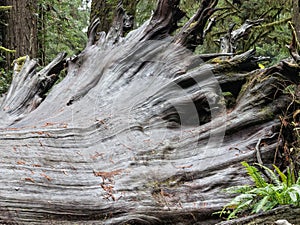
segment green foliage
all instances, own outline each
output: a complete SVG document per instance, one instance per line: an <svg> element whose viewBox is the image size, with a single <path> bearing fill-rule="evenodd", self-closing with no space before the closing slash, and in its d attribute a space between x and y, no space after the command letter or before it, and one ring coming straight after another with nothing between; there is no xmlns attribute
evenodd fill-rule
<svg viewBox="0 0 300 225"><path fill-rule="evenodd" d="M1 94L5 93L8 89L12 79L12 74L11 72L7 72L2 68L0 68L0 97L1 95Z"/></svg>
<svg viewBox="0 0 300 225"><path fill-rule="evenodd" d="M135 22L135 26L136 28L139 27L146 21L150 18L152 10L154 10L154 9L156 5L157 1L153 0L140 0L138 4L137 5Z"/></svg>
<svg viewBox="0 0 300 225"><path fill-rule="evenodd" d="M216 52L220 51L220 47L217 41L220 37L225 35L228 32L230 25L235 24L235 29L239 28L247 19L252 20L256 20L261 18L265 19L262 25L254 28L238 42L237 52L243 52L253 48L257 48L257 54L263 56L268 56L272 59L270 63L273 64L284 58L289 56L288 50L286 49L285 45L289 43L291 39L290 32L287 25L287 21L291 20L291 0L286 1L282 0L275 1L271 0L263 1L256 0L248 1L241 1L241 6L233 5L231 0L220 0L217 7L223 9L212 15L216 17L216 23L205 39L204 45L198 48L198 52L203 53Z"/></svg>
<svg viewBox="0 0 300 225"><path fill-rule="evenodd" d="M39 38L42 48L40 48L40 54L43 59L43 64L47 64L56 56L58 52L66 52L70 55L77 53L82 50L87 40L86 29L87 31L89 16L89 9L87 6L85 1L79 0L70 1L68 0L60 0L59 2L56 0L39 0Z"/></svg>
<svg viewBox="0 0 300 225"><path fill-rule="evenodd" d="M270 210L279 205L292 205L300 207L300 172L296 181L296 176L295 171L288 167L286 174L281 171L277 166L273 165L276 173L267 167L259 164L254 164L261 168L269 177L270 181L268 181L263 174L259 171L257 167L251 166L246 162L242 162L242 164L246 169L250 177L255 185L249 187L248 185L231 187L225 190L229 193L235 194L239 194L232 201L225 205L222 211L218 212L222 217L223 213L228 215L227 219L236 218L238 214L257 213L262 211L266 211Z"/></svg>
<svg viewBox="0 0 300 225"><path fill-rule="evenodd" d="M7 25L1 20L2 18L3 20L3 16L2 12L4 12L4 13L12 8L12 6L4 6L0 5L0 30L2 33L3 26ZM5 53L15 53L15 50L13 50L6 48L1 45L3 45L2 40L3 38L0 34L0 56L1 58L0 63L3 62L3 58L2 54Z"/></svg>
<svg viewBox="0 0 300 225"><path fill-rule="evenodd" d="M4 39L3 30L6 25L4 19L6 12L12 8L11 6L0 6L0 51L0 96L7 91L9 86L11 82L12 76L12 72L6 72L4 68L3 68L6 63L6 55L9 54L14 54L15 52L15 50L9 49L4 47L3 39Z"/></svg>

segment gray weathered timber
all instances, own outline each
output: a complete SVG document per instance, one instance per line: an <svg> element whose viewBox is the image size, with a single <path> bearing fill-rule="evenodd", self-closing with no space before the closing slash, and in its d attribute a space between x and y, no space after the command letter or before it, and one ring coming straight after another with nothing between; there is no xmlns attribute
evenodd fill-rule
<svg viewBox="0 0 300 225"><path fill-rule="evenodd" d="M218 62L204 62L185 48L186 34L173 39L170 35L176 1L161 0L151 19L140 28L128 34L125 38L120 36L117 20L108 35L101 33L99 41L94 38L97 22L93 23L88 44L84 51L72 59L65 59L65 54L60 54L46 69L36 72L36 61L28 59L20 72L15 74L11 88L1 104L0 119L0 222L5 224L216 224L221 218L211 214L220 209L231 198L222 191L226 187L250 182L240 164L244 160L251 162L256 160L255 147L260 138L265 143L260 149L263 162L267 165L272 162L276 148L280 141L278 135L280 124L278 117L289 103L290 99L280 90L298 80L296 69L283 62L268 69L246 72L242 69L253 59L253 51ZM64 65L67 66L67 75L58 85L53 84ZM228 105L223 96L224 92L231 92L234 104ZM213 1L204 1L208 8L215 7Z"/></svg>

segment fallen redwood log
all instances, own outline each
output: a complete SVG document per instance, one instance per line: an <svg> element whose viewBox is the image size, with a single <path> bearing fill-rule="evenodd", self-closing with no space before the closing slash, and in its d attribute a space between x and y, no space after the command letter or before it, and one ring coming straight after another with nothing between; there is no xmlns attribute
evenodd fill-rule
<svg viewBox="0 0 300 225"><path fill-rule="evenodd" d="M140 28L122 38L122 10L120 10L113 27L107 35L101 34L99 40L95 40L96 20L91 26L88 45L81 54L71 59L66 59L63 53L41 71L36 71L37 61L28 59L19 73L15 72L11 88L1 103L0 140L1 155L0 180L0 222L6 224L98 224L216 224L221 219L212 213L221 209L230 197L222 191L225 187L249 183L239 162L245 160L249 162L256 161L255 145L262 139L261 158L266 165L272 163L276 148L280 142L279 132L280 124L278 117L290 102L290 97L282 92L285 87L299 81L299 68L283 62L273 67L261 70L247 71L247 65L253 62L254 50L223 60L202 61L200 56L193 55L185 46L190 47L198 32L202 31L209 17L204 15L212 15L216 2L205 0L192 21L174 38L170 36L176 22L177 1L160 0L157 8L151 19ZM67 64L67 75L59 84L54 85L60 73ZM225 93L230 94L231 104Z"/></svg>

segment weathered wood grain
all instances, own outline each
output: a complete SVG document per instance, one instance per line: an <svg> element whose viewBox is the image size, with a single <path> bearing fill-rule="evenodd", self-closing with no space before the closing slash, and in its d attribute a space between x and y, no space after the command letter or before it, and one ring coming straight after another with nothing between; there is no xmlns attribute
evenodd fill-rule
<svg viewBox="0 0 300 225"><path fill-rule="evenodd" d="M246 72L242 69L253 57L252 51L231 59L214 62L204 62L181 45L175 44L169 34L176 3L162 0L150 21L124 38L118 36L118 32L112 32L96 41L91 37L85 50L76 57L66 60L62 53L46 68L37 73L35 60L28 60L20 73L15 75L9 92L1 104L0 119L0 222L6 224L215 224L221 219L211 213L221 209L230 197L222 191L227 186L249 183L240 164L244 160L251 162L256 160L254 149L259 139L264 140L260 150L265 164L271 163L277 146L280 122L278 117L289 103L289 97L282 92L283 87L294 82L293 69L287 70L280 64L268 69ZM56 86L53 82L63 68L64 63L67 67L67 76ZM231 92L234 102L229 106L223 96L224 92ZM215 3L211 2L208 7L213 8Z"/></svg>

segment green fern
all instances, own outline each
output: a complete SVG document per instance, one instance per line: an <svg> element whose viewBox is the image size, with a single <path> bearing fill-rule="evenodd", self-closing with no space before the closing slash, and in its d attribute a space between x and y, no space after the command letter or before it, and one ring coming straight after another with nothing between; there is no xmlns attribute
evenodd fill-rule
<svg viewBox="0 0 300 225"><path fill-rule="evenodd" d="M277 166L273 165L274 171L263 165L257 164L251 166L246 162L242 162L250 177L253 181L255 185L251 186L248 185L231 187L227 188L226 192L233 194L239 194L230 202L224 206L222 211L216 212L221 216L226 214L228 220L231 219L236 218L238 214L253 213L270 210L279 205L292 205L300 207L300 172L299 172L297 181L294 169L287 167L286 174L280 170ZM262 173L254 166L257 166L264 170L271 182L267 182Z"/></svg>

